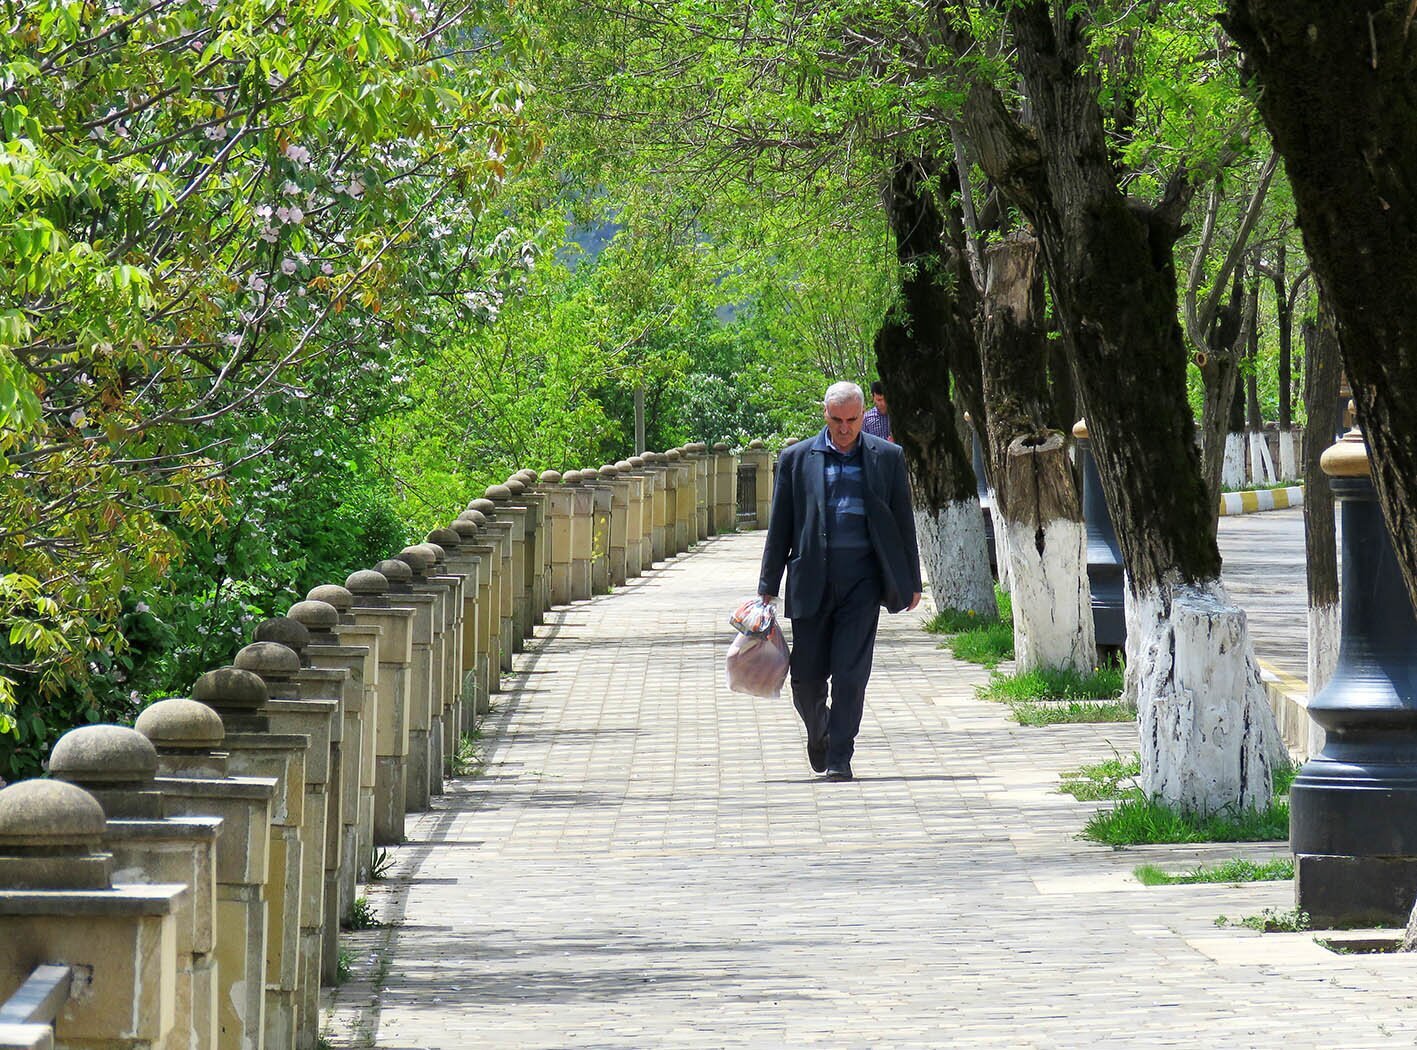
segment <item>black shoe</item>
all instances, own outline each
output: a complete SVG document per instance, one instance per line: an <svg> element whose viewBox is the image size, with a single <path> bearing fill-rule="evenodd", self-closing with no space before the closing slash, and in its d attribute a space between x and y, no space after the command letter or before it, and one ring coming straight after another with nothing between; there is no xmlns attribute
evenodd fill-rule
<svg viewBox="0 0 1417 1050"><path fill-rule="evenodd" d="M816 739L809 736L807 744L807 754L810 766L814 772L821 773L827 770L828 736L824 734Z"/></svg>
<svg viewBox="0 0 1417 1050"><path fill-rule="evenodd" d="M840 763L827 767L825 774L825 779L831 781L850 781L854 779L852 770L849 763Z"/></svg>

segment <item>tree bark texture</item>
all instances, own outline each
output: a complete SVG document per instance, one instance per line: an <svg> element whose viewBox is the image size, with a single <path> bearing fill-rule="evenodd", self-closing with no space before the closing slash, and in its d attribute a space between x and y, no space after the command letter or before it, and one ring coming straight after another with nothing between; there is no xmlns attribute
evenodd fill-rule
<svg viewBox="0 0 1417 1050"><path fill-rule="evenodd" d="M1334 499L1328 477L1320 468L1319 460L1339 425L1338 391L1340 384L1339 352L1330 317L1321 309L1320 320L1304 324L1305 360L1304 399L1308 421L1303 459L1305 540L1309 630L1308 673L1310 696L1316 695L1331 676L1337 660L1339 593Z"/></svg>
<svg viewBox="0 0 1417 1050"><path fill-rule="evenodd" d="M1237 443L1231 440L1232 433L1243 429L1243 417L1236 419L1239 366L1237 341L1243 327L1243 293L1240 272L1236 270L1229 303L1217 311L1214 323L1207 333L1208 348L1198 356L1197 364L1202 376L1202 469L1206 487L1211 496L1209 511L1209 525L1212 536L1216 533L1221 492L1225 482L1236 483L1226 469L1231 450Z"/></svg>
<svg viewBox="0 0 1417 1050"><path fill-rule="evenodd" d="M1411 0L1357 0L1347 4L1312 0L1228 0L1225 26L1244 50L1248 69L1261 84L1256 101L1286 166L1306 249L1322 293L1332 310L1341 351L1372 462L1374 482L1410 596L1417 602L1417 389L1417 237L1417 27ZM1319 432L1311 429L1311 441L1323 440Z"/></svg>
<svg viewBox="0 0 1417 1050"><path fill-rule="evenodd" d="M1008 564L1009 589L1013 597L1016 663L1018 671L1064 667L1087 674L1096 666L1096 650L1086 570L1086 542L1078 496L1062 432L1048 427L1049 397L1046 340L1042 325L1044 293L1036 239L1017 235L987 250L987 276L980 333L984 394L989 412L988 437L997 465L994 512L1001 537L998 548Z"/></svg>
<svg viewBox="0 0 1417 1050"><path fill-rule="evenodd" d="M978 309L965 253L948 244L930 164L917 160L899 162L884 195L886 213L896 239L902 275L901 301L898 311L884 320L876 339L877 366L891 410L893 438L901 444L909 465L916 508L929 524L960 516L959 504L979 505L971 458L958 437L951 395L951 374L958 362L978 357L972 323ZM929 572L931 564L943 565L939 558L925 560L936 607L970 608L986 616L996 613L982 517L977 536L979 553L965 552L965 564L938 572ZM954 550L955 539L933 544L941 550Z"/></svg>

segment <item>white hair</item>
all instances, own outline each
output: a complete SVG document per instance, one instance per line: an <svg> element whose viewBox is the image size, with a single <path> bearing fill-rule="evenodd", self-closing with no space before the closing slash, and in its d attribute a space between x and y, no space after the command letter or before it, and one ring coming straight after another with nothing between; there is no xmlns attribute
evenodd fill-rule
<svg viewBox="0 0 1417 1050"><path fill-rule="evenodd" d="M841 405L853 401L864 407L865 403L865 397L861 387L854 382L842 381L833 384L827 388L824 397L824 407L829 407L833 405Z"/></svg>

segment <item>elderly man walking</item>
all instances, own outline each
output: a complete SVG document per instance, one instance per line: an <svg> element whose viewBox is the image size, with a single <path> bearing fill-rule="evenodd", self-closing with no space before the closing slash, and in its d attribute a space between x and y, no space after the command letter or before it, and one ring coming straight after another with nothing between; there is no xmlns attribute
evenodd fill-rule
<svg viewBox="0 0 1417 1050"><path fill-rule="evenodd" d="M790 667L794 704L806 728L808 758L812 769L834 780L848 780L870 672L880 606L893 613L917 607L922 588L914 520L902 449L862 430L866 399L855 383L835 383L824 396L825 427L814 438L790 446L781 454L757 593L775 598L786 569L785 613L791 620L793 642Z"/></svg>

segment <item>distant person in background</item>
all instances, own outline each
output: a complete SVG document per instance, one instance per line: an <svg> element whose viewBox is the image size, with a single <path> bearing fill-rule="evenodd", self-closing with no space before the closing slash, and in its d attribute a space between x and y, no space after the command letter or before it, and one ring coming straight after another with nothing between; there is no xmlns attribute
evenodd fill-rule
<svg viewBox="0 0 1417 1050"><path fill-rule="evenodd" d="M883 384L878 380L871 384L871 394L874 405L863 417L862 431L889 441L893 441L890 424L887 402L883 392Z"/></svg>

